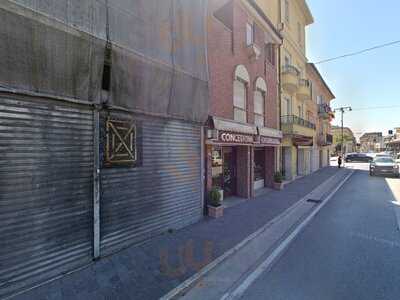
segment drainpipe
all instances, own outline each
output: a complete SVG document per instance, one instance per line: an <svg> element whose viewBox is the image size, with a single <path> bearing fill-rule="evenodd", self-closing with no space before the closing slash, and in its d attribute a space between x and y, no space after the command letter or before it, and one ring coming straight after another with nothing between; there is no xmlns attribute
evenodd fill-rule
<svg viewBox="0 0 400 300"><path fill-rule="evenodd" d="M278 129L282 131L281 120L281 107L282 99L281 72L281 61L282 61L281 57L283 42L278 46L278 96L279 100L278 107ZM282 145L280 148L279 146L279 151L277 156L276 171L280 171L283 170L283 166L281 165L283 152ZM282 1L278 0L278 24L282 24ZM283 30L281 28L280 32L281 34Z"/></svg>

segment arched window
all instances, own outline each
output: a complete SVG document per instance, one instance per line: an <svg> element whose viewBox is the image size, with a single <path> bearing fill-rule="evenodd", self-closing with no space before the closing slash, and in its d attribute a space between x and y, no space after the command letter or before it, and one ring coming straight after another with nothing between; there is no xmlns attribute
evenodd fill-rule
<svg viewBox="0 0 400 300"><path fill-rule="evenodd" d="M254 115L255 125L262 127L266 126L265 125L265 115L266 111L265 104L265 99L267 91L267 89L266 82L260 76L256 81L254 95Z"/></svg>
<svg viewBox="0 0 400 300"><path fill-rule="evenodd" d="M238 65L235 70L234 79L233 103L234 107L234 120L245 123L247 122L247 87L250 80L249 74L246 69L243 65Z"/></svg>

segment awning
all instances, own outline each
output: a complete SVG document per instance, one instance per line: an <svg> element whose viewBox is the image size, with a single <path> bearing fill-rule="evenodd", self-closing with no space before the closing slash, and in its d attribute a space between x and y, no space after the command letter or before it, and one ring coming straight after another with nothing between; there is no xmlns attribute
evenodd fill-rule
<svg viewBox="0 0 400 300"><path fill-rule="evenodd" d="M245 124L221 118L216 117L212 117L212 121L214 125L214 129L221 131L240 133L251 135L256 135L258 134L256 125Z"/></svg>
<svg viewBox="0 0 400 300"><path fill-rule="evenodd" d="M313 137L298 135L293 135L292 137L292 141L295 146L313 146Z"/></svg>

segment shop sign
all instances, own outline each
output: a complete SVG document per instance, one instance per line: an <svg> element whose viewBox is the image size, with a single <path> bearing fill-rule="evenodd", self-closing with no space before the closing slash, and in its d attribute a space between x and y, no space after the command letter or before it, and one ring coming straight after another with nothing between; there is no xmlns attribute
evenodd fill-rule
<svg viewBox="0 0 400 300"><path fill-rule="evenodd" d="M261 136L260 137L260 144L277 145L278 147L281 143L279 139L269 137Z"/></svg>
<svg viewBox="0 0 400 300"><path fill-rule="evenodd" d="M223 132L219 132L219 140L222 142L226 143L245 144L250 144L254 143L254 137L251 135L238 134L234 133L225 132L221 131Z"/></svg>

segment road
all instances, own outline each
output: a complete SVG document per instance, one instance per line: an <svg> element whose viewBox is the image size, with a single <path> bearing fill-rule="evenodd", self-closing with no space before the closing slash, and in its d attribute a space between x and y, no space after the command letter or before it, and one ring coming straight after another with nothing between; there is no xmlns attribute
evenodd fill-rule
<svg viewBox="0 0 400 300"><path fill-rule="evenodd" d="M400 178L370 177L368 173L368 164L349 164L345 166L357 170L353 176L319 213L274 265L260 276L244 293L241 299L306 300L331 300L342 299L361 300L400 299L400 233L399 229L400 209Z"/></svg>

